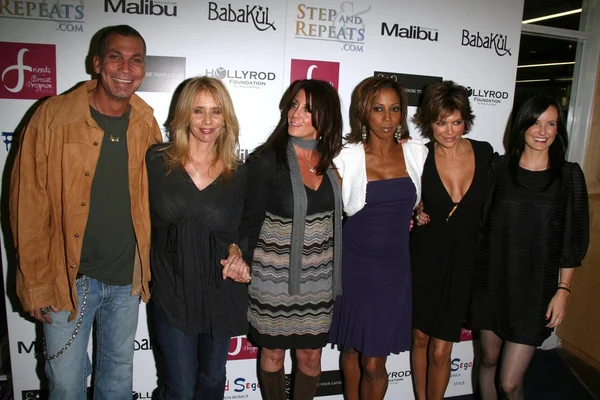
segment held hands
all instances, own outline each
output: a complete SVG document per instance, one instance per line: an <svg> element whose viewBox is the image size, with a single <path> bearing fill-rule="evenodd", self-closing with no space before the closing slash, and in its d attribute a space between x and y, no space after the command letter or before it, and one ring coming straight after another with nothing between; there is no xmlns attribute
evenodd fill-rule
<svg viewBox="0 0 600 400"><path fill-rule="evenodd" d="M234 281L240 283L249 283L251 279L250 272L250 268L241 256L241 252L237 246L230 246L228 258L220 260L220 264L223 266L222 275L223 279L231 278Z"/></svg>
<svg viewBox="0 0 600 400"><path fill-rule="evenodd" d="M562 290L557 290L556 294L554 295L549 304L546 312L545 319L549 321L546 327L551 328L555 328L563 321L565 314L566 316L567 300L569 292Z"/></svg>
<svg viewBox="0 0 600 400"><path fill-rule="evenodd" d="M415 218L417 226L421 226L425 225L430 222L430 218L428 214L422 211L422 206L421 209L417 208Z"/></svg>
<svg viewBox="0 0 600 400"><path fill-rule="evenodd" d="M53 324L52 323L53 321L51 316L49 313L50 311L55 312L55 313L61 311L54 305L49 305L48 307L44 307L30 311L30 316L43 323Z"/></svg>

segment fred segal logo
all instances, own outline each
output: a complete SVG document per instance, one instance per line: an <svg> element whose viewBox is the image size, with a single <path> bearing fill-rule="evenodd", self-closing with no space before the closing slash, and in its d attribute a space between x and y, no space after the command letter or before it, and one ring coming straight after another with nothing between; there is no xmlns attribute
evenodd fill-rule
<svg viewBox="0 0 600 400"><path fill-rule="evenodd" d="M176 17L178 8L176 2L170 1L139 0L126 2L125 0L104 0L104 12L111 12L116 13L140 15L157 16Z"/></svg>
<svg viewBox="0 0 600 400"><path fill-rule="evenodd" d="M417 40L437 42L439 37L439 33L437 29L423 27L412 25L408 27L400 27L398 23L389 26L386 22L382 22L381 29L381 35L384 36L396 37L406 39L412 39Z"/></svg>
<svg viewBox="0 0 600 400"><path fill-rule="evenodd" d="M269 7L266 7L258 5L246 5L244 8L233 9L231 4L227 4L227 7L220 7L216 2L209 2L209 9L208 18L211 22L217 20L227 22L233 22L251 24L259 31L265 31L269 29L276 30L274 22L269 20Z"/></svg>
<svg viewBox="0 0 600 400"><path fill-rule="evenodd" d="M294 38L337 42L341 44L341 49L345 51L362 52L366 37L365 24L363 17L370 9L370 5L365 9L359 10L355 9L353 2L345 1L340 4L339 9L323 8L305 4L298 4L297 8Z"/></svg>
<svg viewBox="0 0 600 400"><path fill-rule="evenodd" d="M498 56L503 56L507 55L512 56L511 49L507 47L508 36L506 35L495 33L491 33L482 35L479 31L472 33L469 30L463 29L462 34L461 45L479 48L491 49L495 51Z"/></svg>
<svg viewBox="0 0 600 400"><path fill-rule="evenodd" d="M339 70L340 66L339 62L335 62L311 60L291 59L291 66L290 81L293 82L297 80L310 79L316 79L328 82L337 90L339 82Z"/></svg>
<svg viewBox="0 0 600 400"><path fill-rule="evenodd" d="M29 1L11 0L0 0L0 18L13 18L23 20L46 21L51 21L57 24L56 30L67 32L83 32L84 16L84 0L45 0Z"/></svg>
<svg viewBox="0 0 600 400"><path fill-rule="evenodd" d="M0 98L15 99L38 99L57 94L56 75L56 58L55 45L43 44L0 42L0 53L2 57L0 61Z"/></svg>
<svg viewBox="0 0 600 400"><path fill-rule="evenodd" d="M492 90L488 89L479 89L468 87L468 93L472 100L477 104L494 106L500 104L509 97L509 93L505 91Z"/></svg>
<svg viewBox="0 0 600 400"><path fill-rule="evenodd" d="M242 88L253 88L258 89L265 86L270 82L274 81L277 75L273 72L258 71L248 70L229 70L223 67L219 67L215 69L206 69L206 76L218 78L222 80L226 80L227 82L235 87Z"/></svg>

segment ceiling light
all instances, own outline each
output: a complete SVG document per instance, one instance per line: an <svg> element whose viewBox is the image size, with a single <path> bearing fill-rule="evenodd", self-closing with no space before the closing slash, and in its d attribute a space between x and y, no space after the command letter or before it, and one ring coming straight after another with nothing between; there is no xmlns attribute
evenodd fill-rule
<svg viewBox="0 0 600 400"><path fill-rule="evenodd" d="M517 68L522 68L541 67L555 66L566 65L572 65L576 63L573 61L571 62L566 62L546 63L536 64L522 65L518 65Z"/></svg>
<svg viewBox="0 0 600 400"><path fill-rule="evenodd" d="M516 83L528 83L539 82L543 82L550 81L550 79L534 79L530 80L517 80Z"/></svg>
<svg viewBox="0 0 600 400"><path fill-rule="evenodd" d="M550 19L557 18L569 15L580 13L582 12L582 8L578 8L580 9L576 9L559 13L543 16L535 18L522 21L522 24L529 24L533 23Z"/></svg>

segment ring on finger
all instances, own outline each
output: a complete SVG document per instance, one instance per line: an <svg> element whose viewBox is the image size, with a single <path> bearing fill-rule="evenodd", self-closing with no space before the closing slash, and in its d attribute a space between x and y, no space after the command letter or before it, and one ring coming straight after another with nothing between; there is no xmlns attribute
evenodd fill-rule
<svg viewBox="0 0 600 400"><path fill-rule="evenodd" d="M43 307L39 309L41 310L40 311L41 315L45 315L48 314L49 310L49 308L47 307Z"/></svg>

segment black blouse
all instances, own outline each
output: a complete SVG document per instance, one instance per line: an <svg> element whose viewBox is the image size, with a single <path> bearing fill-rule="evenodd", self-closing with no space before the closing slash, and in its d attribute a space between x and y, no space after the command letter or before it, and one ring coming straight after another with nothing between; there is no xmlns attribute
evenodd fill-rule
<svg viewBox="0 0 600 400"><path fill-rule="evenodd" d="M161 145L156 145L147 150L146 159L148 172L150 207L152 231L151 251L152 285L152 299L165 313L172 324L189 333L208 333L215 337L222 336L236 336L247 332L246 312L248 301L246 284L237 283L230 279L222 280L220 260L227 257L227 247L234 242L243 247L246 241L239 237L238 231L244 209L244 196L247 177L246 166L240 165L227 182L220 176L202 191L198 189L185 169L177 168L166 175L163 152L159 150Z"/></svg>

